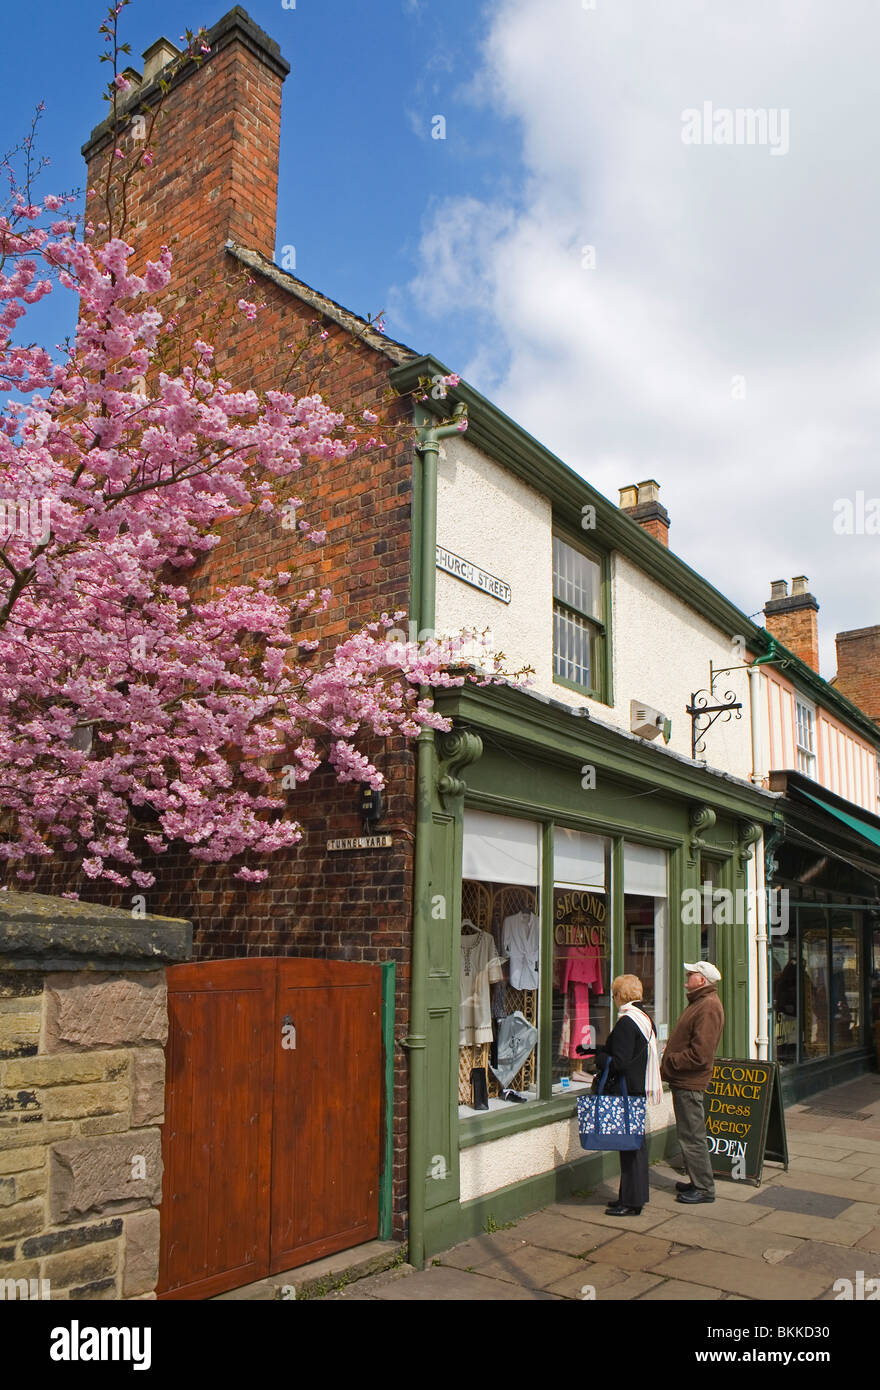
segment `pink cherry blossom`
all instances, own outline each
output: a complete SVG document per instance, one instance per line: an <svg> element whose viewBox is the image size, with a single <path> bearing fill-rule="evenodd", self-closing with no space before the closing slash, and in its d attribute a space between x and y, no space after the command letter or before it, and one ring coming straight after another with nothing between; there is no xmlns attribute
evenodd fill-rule
<svg viewBox="0 0 880 1390"><path fill-rule="evenodd" d="M120 236L77 240L69 224L50 224L63 199L33 203L19 194L0 218L0 498L11 507L0 549L0 764L3 812L0 853L9 883L29 882L39 862L70 855L86 879L148 889L155 879L147 860L184 847L195 861L233 863L239 880L257 884L267 876L261 857L289 850L303 835L297 815L315 770L328 762L341 782L384 783L369 751L378 739L449 727L425 692L444 687L506 679L500 660L477 645L479 661L452 640L398 643L387 634L407 616L387 613L332 648L319 644L315 623L335 599L329 589L298 591L290 578L326 535L303 520L295 530L283 528L297 473L317 475L327 461L352 457L347 422L319 396L236 388L218 372L210 342L185 340L183 327L152 301L172 284L172 258L167 246L137 275L131 268L133 248ZM190 574L245 512L281 544L288 570L203 594L188 587ZM78 296L77 334L70 352L58 355L35 343L25 321L31 306L61 288ZM258 307L242 298L237 308L253 321ZM282 785L281 767L293 768L295 789Z"/></svg>

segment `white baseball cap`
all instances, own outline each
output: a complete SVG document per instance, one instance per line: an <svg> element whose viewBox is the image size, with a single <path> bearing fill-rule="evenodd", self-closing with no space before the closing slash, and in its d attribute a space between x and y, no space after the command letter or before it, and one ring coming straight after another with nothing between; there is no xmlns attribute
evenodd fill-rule
<svg viewBox="0 0 880 1390"><path fill-rule="evenodd" d="M721 973L713 963L704 961L691 964L685 963L683 968L686 973L698 973L703 975L709 983L716 984L722 979Z"/></svg>

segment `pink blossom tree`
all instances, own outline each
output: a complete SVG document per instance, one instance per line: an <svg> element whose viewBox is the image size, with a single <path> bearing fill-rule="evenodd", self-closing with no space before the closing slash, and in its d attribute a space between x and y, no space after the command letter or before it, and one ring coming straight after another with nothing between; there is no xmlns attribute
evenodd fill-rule
<svg viewBox="0 0 880 1390"><path fill-rule="evenodd" d="M236 389L216 370L212 345L164 320L157 303L172 280L172 257L166 249L138 275L129 268L134 249L116 227L78 229L65 197L34 198L28 185L13 189L0 223L0 466L0 852L10 885L32 882L36 863L67 854L89 878L148 888L155 879L143 862L181 842L198 861L237 862L236 877L257 882L267 875L253 860L293 845L302 836L291 796L326 759L340 780L382 785L382 776L365 750L371 739L447 727L426 696L426 688L462 684L469 656L451 642L401 643L393 631L405 614L385 612L328 654L318 655L313 619L333 601L329 591L298 593L288 573L230 587L196 602L188 574L219 543L223 524L252 510L288 527L301 504L290 492L297 472L359 451L359 437L320 396ZM62 355L27 342L24 326L29 307L61 288L79 297L75 339ZM501 679L501 658L481 651L476 679ZM293 520L302 546L323 542L304 520ZM250 316L253 306L242 298L237 312Z"/></svg>

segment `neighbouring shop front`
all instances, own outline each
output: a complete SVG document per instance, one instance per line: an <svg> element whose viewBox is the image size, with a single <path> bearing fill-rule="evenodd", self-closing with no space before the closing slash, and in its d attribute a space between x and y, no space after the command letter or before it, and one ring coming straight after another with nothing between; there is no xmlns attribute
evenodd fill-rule
<svg viewBox="0 0 880 1390"><path fill-rule="evenodd" d="M786 1099L799 1099L876 1067L880 1036L880 819L860 811L857 817L846 802L796 773L773 774L770 785L785 796L778 806L783 823L768 841L768 882L787 895L787 913L770 933L770 1028L773 1059L779 1062Z"/></svg>
<svg viewBox="0 0 880 1390"><path fill-rule="evenodd" d="M723 977L721 992L727 1020L720 1050L730 1056L752 1055L756 883L762 827L771 821L776 797L735 779L719 775L559 704L520 690L468 688L442 696L442 709L455 718L454 733L437 736L436 790L431 827L432 881L423 909L427 914L427 1079L425 1227L426 1253L589 1185L616 1167L615 1155L584 1154L576 1135L576 1097L592 1083L577 1048L603 1042L614 1022L610 982L621 973L637 974L662 1043L685 1003L682 966L710 943ZM682 907L697 895L708 876L720 893L743 909L730 919L708 919ZM651 1157L671 1151L669 1096L652 1116Z"/></svg>

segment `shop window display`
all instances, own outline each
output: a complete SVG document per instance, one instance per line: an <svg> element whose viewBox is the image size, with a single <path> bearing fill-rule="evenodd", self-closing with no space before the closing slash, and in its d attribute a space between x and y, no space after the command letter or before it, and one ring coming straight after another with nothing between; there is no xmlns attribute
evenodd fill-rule
<svg viewBox="0 0 880 1390"><path fill-rule="evenodd" d="M852 913L832 909L830 914L831 936L831 1035L832 1051L836 1053L859 1046L861 1039L861 1008L860 983L862 978L860 936Z"/></svg>
<svg viewBox="0 0 880 1390"><path fill-rule="evenodd" d="M553 1091L580 1090L590 1086L592 1078L584 1069L584 1059L577 1047L594 1048L610 1032L611 930L608 889L610 882L610 840L558 827L554 831L553 1014Z"/></svg>
<svg viewBox="0 0 880 1390"><path fill-rule="evenodd" d="M802 1037L803 1059L827 1056L829 1052L828 1015L829 1010L828 933L824 912L820 909L801 909L800 916L802 983Z"/></svg>
<svg viewBox="0 0 880 1390"><path fill-rule="evenodd" d="M788 1065L797 1062L797 1034L798 984L797 965L798 955L796 939L792 936L780 941L774 940L771 950L771 982L773 1013L774 1059L781 1065Z"/></svg>
<svg viewBox="0 0 880 1390"><path fill-rule="evenodd" d="M465 815L463 858L461 955L460 968L459 1107L462 1118L537 1098L537 1006L540 971L539 860L539 827L533 823L469 810Z"/></svg>
<svg viewBox="0 0 880 1390"><path fill-rule="evenodd" d="M659 1040L664 1042L668 1033L668 1021L666 1016L668 947L667 856L664 850L631 843L624 843L624 945L623 972L637 976L642 983L644 1007L654 1021Z"/></svg>

